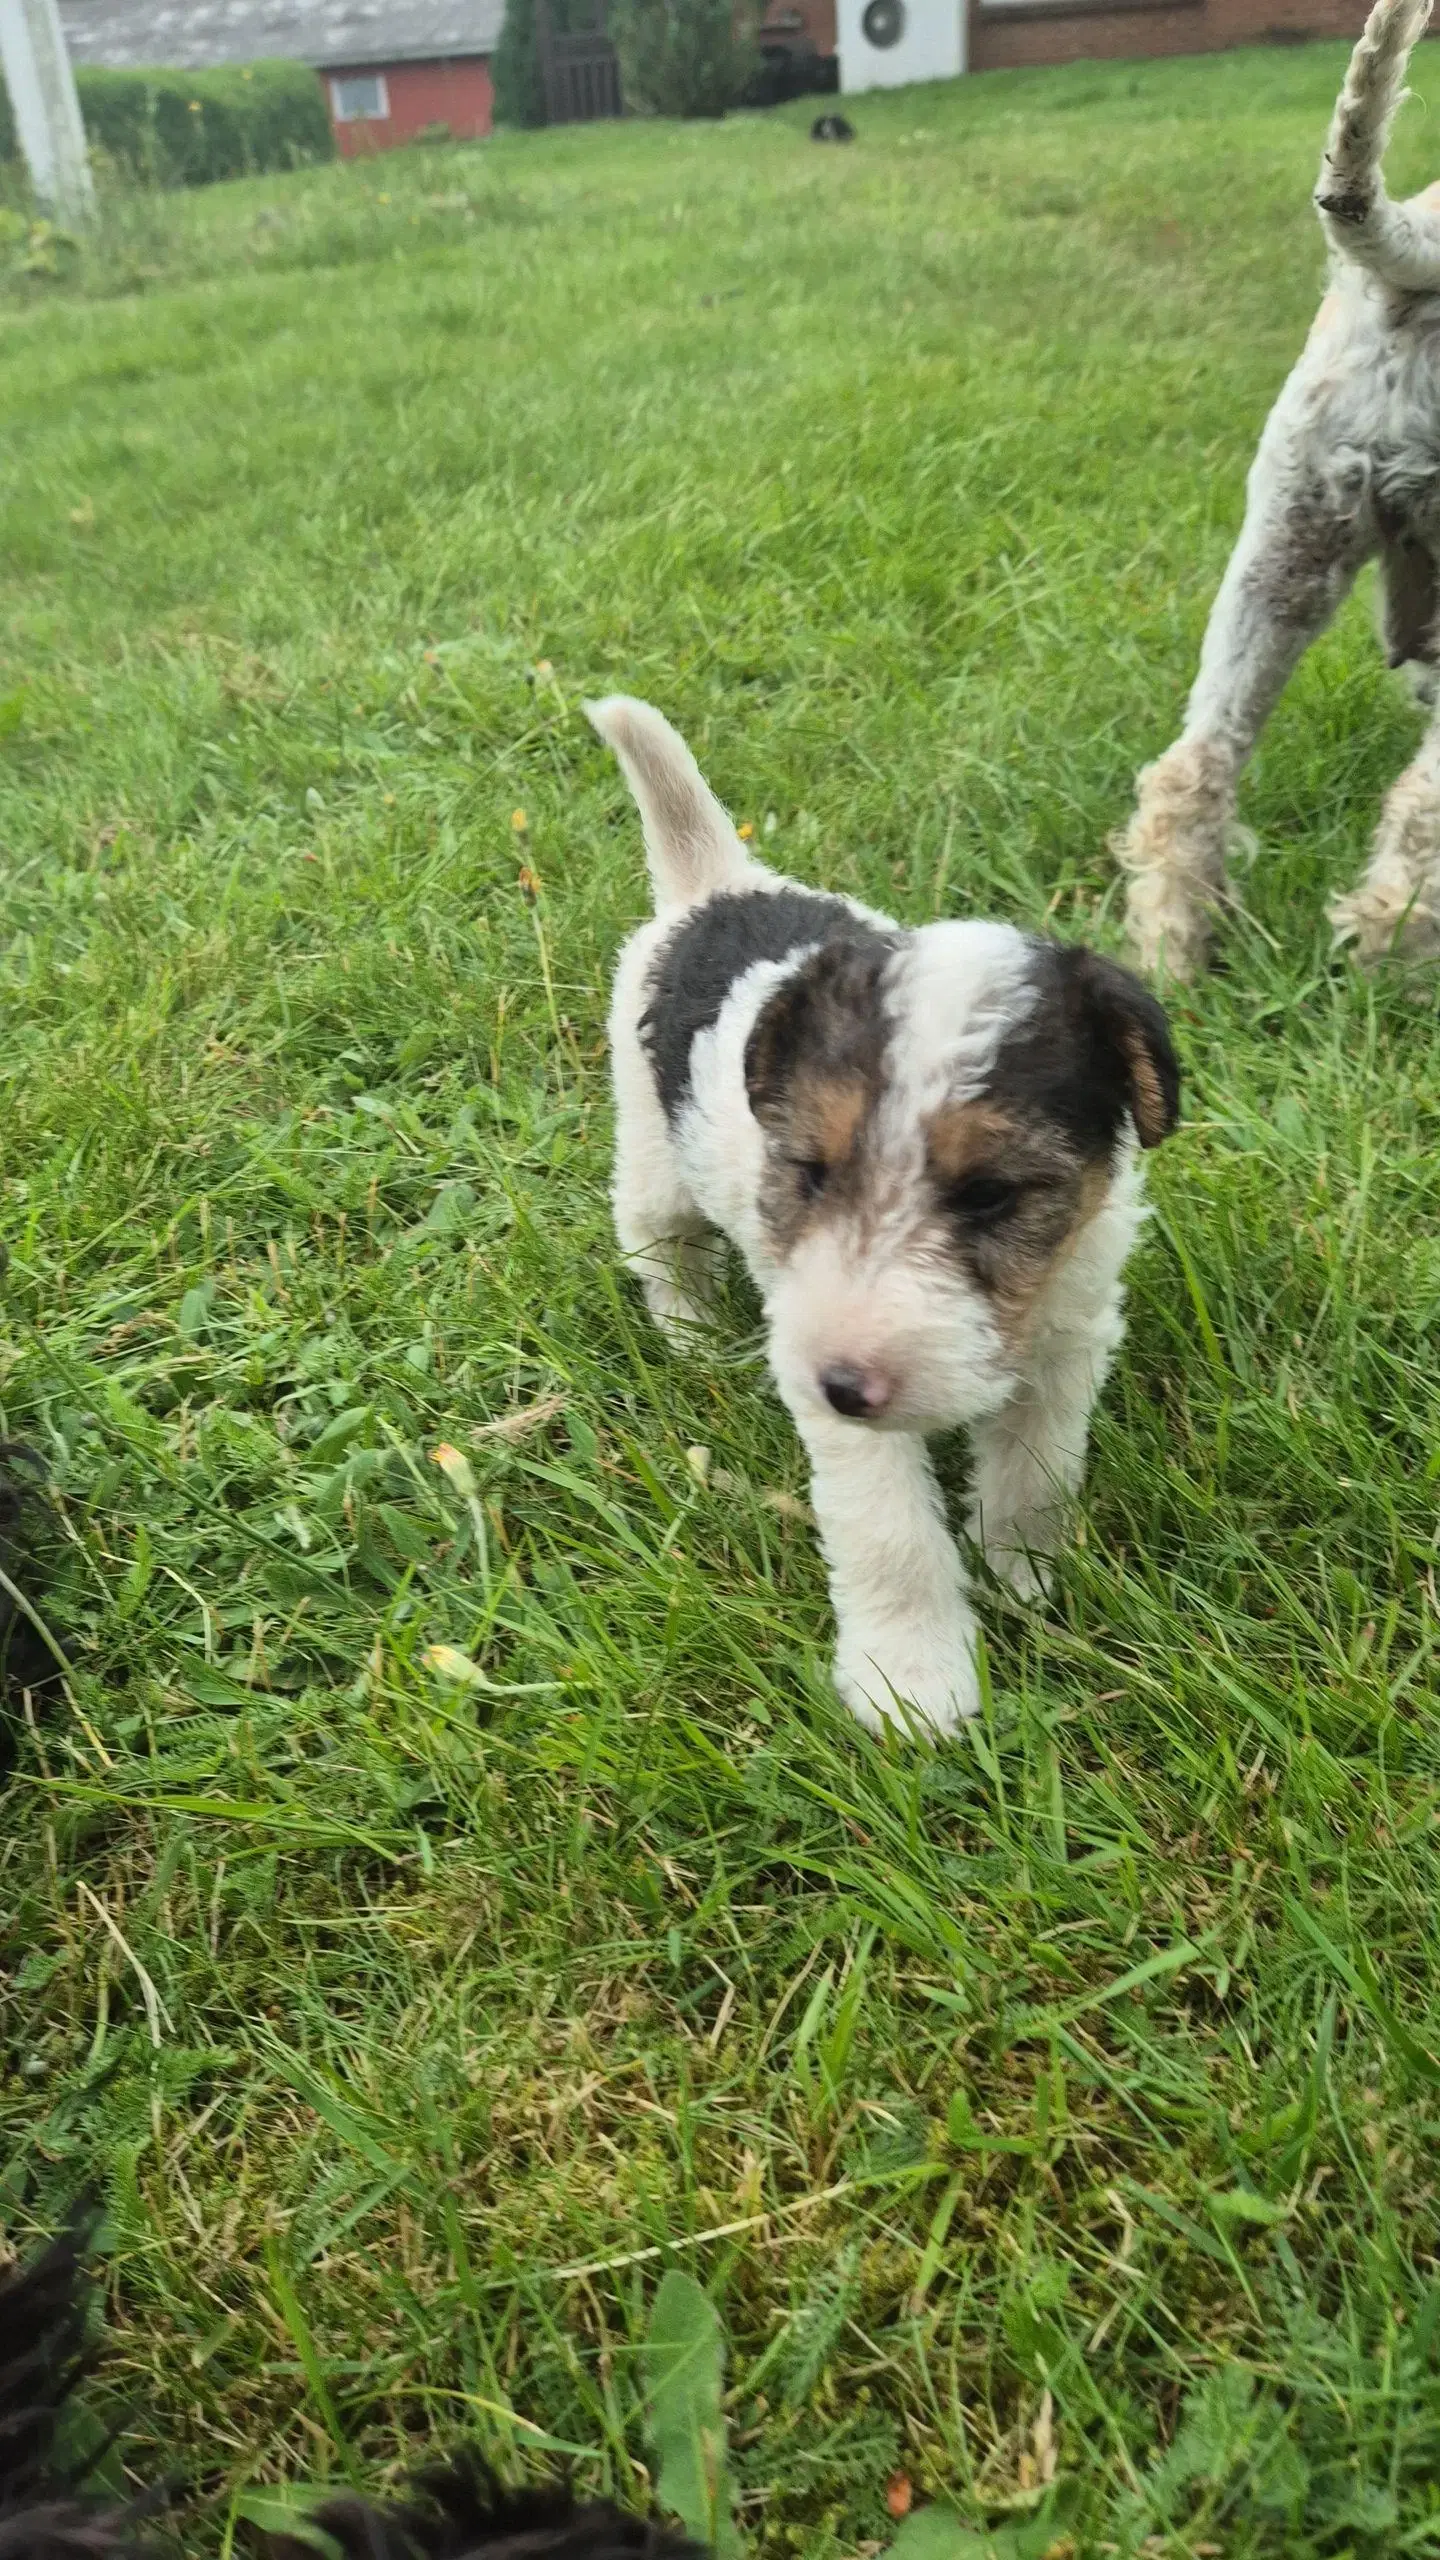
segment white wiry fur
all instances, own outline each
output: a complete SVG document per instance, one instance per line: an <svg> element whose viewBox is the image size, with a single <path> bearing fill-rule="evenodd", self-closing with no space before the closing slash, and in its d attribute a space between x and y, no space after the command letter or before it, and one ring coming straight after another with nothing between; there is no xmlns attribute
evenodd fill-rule
<svg viewBox="0 0 1440 2560"><path fill-rule="evenodd" d="M1083 1471L1089 1416L1123 1329L1121 1274L1144 1214L1134 1131L1122 1137L1099 1198L1041 1288L1021 1346L1005 1339L981 1290L923 1234L923 1113L980 1094L1002 1038L1035 1004L1035 945L1007 925L945 922L908 933L848 900L854 918L895 938L884 984L888 1064L861 1214L819 1226L782 1255L761 1211L767 1142L747 1091L746 1045L763 1010L816 946L742 968L729 982L716 1019L692 1039L688 1096L674 1119L666 1117L646 1029L654 1024L654 970L687 914L732 890L795 888L751 860L677 735L652 708L619 697L586 706L594 726L615 750L645 817L647 851L659 914L633 934L617 965L610 1024L617 1125L612 1204L619 1241L667 1338L688 1348L703 1317L708 1259L721 1234L739 1247L764 1299L772 1373L809 1456L813 1497L837 1621L836 1687L861 1722L944 1733L978 1708L974 1612L924 1441L928 1431L968 1423L976 1461L969 1529L996 1573L1026 1597L1040 1590ZM827 1402L823 1379L837 1361L886 1378L891 1399L882 1419L846 1419Z"/></svg>
<svg viewBox="0 0 1440 2560"><path fill-rule="evenodd" d="M1136 811L1115 848L1129 879L1127 923L1141 965L1185 978L1204 960L1224 890L1227 842L1234 828L1237 782L1276 699L1304 651L1329 621L1367 557L1382 557L1391 662L1416 661L1431 692L1440 636L1436 604L1440 540L1440 186L1398 205L1387 196L1379 165L1411 51L1430 17L1430 0L1378 0L1355 51L1334 113L1315 198L1332 255L1331 283L1304 350L1267 420L1249 477L1246 519L1213 607L1181 738L1139 776ZM1395 950L1426 958L1440 950L1440 712L1418 755L1387 798L1363 881L1329 910L1338 936L1369 961Z"/></svg>

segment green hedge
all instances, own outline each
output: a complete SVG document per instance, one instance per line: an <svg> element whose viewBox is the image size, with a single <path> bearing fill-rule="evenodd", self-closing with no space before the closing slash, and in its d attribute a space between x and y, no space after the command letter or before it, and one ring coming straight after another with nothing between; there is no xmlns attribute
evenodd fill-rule
<svg viewBox="0 0 1440 2560"><path fill-rule="evenodd" d="M77 69L76 84L87 136L132 177L160 184L202 184L251 172L280 169L334 156L333 134L319 78L308 66L282 60L198 72ZM15 149L8 99L0 109L0 155Z"/></svg>

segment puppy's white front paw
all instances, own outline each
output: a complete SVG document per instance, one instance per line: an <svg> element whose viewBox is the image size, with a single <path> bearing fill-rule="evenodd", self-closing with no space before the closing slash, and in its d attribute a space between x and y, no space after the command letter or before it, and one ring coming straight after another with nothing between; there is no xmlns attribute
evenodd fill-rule
<svg viewBox="0 0 1440 2560"><path fill-rule="evenodd" d="M653 1319L673 1349L683 1352L694 1348L696 1335L713 1324L713 1293L720 1266L720 1238L707 1234L681 1236L672 1240L663 1259L653 1253L643 1274L645 1297Z"/></svg>
<svg viewBox="0 0 1440 2560"><path fill-rule="evenodd" d="M1047 1599L1053 1587L1054 1571L1052 1563L1021 1550L1011 1548L987 1553L987 1564L996 1577L1022 1602L1036 1602Z"/></svg>
<svg viewBox="0 0 1440 2560"><path fill-rule="evenodd" d="M929 1628L844 1629L833 1668L837 1692L858 1721L874 1732L893 1726L907 1733L937 1737L952 1733L962 1721L978 1712L980 1701L970 1632L962 1623Z"/></svg>
<svg viewBox="0 0 1440 2560"><path fill-rule="evenodd" d="M1033 1537L1016 1524L999 1535L982 1536L980 1520L973 1516L968 1524L969 1535L982 1552L988 1571L1024 1603L1047 1599L1054 1582L1054 1523L1034 1527Z"/></svg>
<svg viewBox="0 0 1440 2560"><path fill-rule="evenodd" d="M681 1352L693 1351L697 1337L710 1321L709 1309L672 1280L651 1279L645 1281L645 1297L652 1319L672 1349Z"/></svg>

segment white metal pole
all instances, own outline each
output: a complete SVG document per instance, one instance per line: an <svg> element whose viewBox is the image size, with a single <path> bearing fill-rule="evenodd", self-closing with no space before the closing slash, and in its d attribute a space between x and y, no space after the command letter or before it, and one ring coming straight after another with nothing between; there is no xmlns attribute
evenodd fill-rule
<svg viewBox="0 0 1440 2560"><path fill-rule="evenodd" d="M0 0L0 57L20 143L37 197L64 222L83 221L94 209L93 184L78 101L56 0Z"/></svg>

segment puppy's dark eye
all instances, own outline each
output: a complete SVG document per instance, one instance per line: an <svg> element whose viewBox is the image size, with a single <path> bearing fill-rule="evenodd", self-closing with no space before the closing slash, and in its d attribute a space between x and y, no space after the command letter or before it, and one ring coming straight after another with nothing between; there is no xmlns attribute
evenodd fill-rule
<svg viewBox="0 0 1440 2560"><path fill-rule="evenodd" d="M824 1190L829 1179L830 1167L822 1159L795 1160L794 1168L802 1197L807 1201L817 1199Z"/></svg>
<svg viewBox="0 0 1440 2560"><path fill-rule="evenodd" d="M977 1175L952 1185L947 1194L948 1205L971 1223L983 1226L994 1226L1012 1213L1020 1199L1020 1186L999 1176Z"/></svg>

